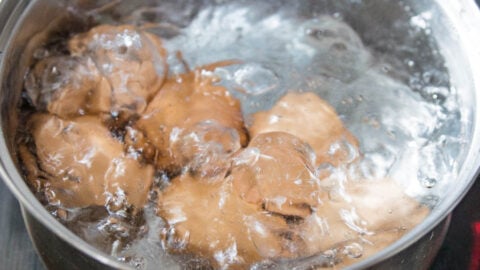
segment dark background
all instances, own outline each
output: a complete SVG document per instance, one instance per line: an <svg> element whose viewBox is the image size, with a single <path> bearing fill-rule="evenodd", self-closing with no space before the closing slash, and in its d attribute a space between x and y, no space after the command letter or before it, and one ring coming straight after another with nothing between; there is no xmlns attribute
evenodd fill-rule
<svg viewBox="0 0 480 270"><path fill-rule="evenodd" d="M0 181L0 270L45 270L33 247L29 239L20 214L20 209L16 200L8 190L3 182L4 181ZM480 222L480 181L478 178L476 183L464 199L452 214L452 221L445 241L431 269L432 270L461 270L470 268L470 263L471 251L473 243L472 236L472 223L476 221ZM476 0L477 4L480 4L480 0Z"/></svg>

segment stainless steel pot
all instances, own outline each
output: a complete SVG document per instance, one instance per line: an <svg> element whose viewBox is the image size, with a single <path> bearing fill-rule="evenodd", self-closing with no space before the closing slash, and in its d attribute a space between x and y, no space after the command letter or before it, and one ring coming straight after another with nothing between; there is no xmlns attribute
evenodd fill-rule
<svg viewBox="0 0 480 270"><path fill-rule="evenodd" d="M63 226L45 210L26 185L18 169L14 141L14 136L17 125L17 105L20 98L24 74L31 62L34 47L45 40L49 31L53 31L59 27L75 27L76 22L56 0L2 0L0 4L0 26L2 30L0 39L1 65L0 78L1 82L0 97L1 112L0 151L1 157L0 172L2 178L20 202L25 223L38 252L49 269L131 269L113 258L95 249ZM447 194L441 198L427 219L397 242L375 255L350 267L354 269L364 268L381 269L426 269L430 265L442 242L449 224L449 214L466 193L476 177L480 161L480 111L477 106L480 102L480 56L480 14L473 0L444 1L422 0L405 1L403 2L412 8L417 15L427 11L431 15L431 30L449 71L451 84L457 89L462 105L463 123L467 130L466 145L468 149L459 161L459 174L457 179L451 179ZM395 29L389 29L394 19L401 19L401 12L392 8L392 1L382 0L364 0L365 8L351 12L354 16L356 22L363 30L370 29L370 39L373 44L391 31L395 35ZM316 5L323 1L305 1L306 5Z"/></svg>

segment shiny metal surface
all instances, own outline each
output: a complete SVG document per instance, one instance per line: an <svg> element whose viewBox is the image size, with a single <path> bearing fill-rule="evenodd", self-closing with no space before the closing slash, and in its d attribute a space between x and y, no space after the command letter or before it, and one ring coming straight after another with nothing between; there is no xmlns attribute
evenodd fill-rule
<svg viewBox="0 0 480 270"><path fill-rule="evenodd" d="M121 269L114 265L105 263L94 259L56 235L34 217L22 207L21 209L23 218L25 222L27 230L37 252L40 256L47 269L55 270L68 269L77 270L88 269L96 270L105 269Z"/></svg>
<svg viewBox="0 0 480 270"><path fill-rule="evenodd" d="M54 0L36 1L11 1L3 0L1 14L7 14L9 19L5 25L0 38L1 64L1 89L0 97L1 115L0 148L1 158L0 175L24 207L24 218L33 240L46 265L52 269L90 269L128 269L130 268L94 248L64 227L47 212L30 191L19 173L16 162L14 142L14 133L17 121L16 106L20 97L23 77L28 66L35 46L48 38L45 33L60 26L68 27L73 19ZM477 175L480 162L480 118L477 106L480 102L480 77L473 74L480 74L480 29L480 14L472 0L447 1L412 1L406 1L417 12L430 11L434 15L432 19L432 32L439 45L450 72L451 79L462 100L463 112L473 135L469 142L470 146L460 170L460 175L449 188L449 194L442 199L428 218L399 241L377 254L351 267L353 269L363 268L382 269L423 269L427 268L437 251L448 227L448 215L466 193ZM378 0L366 14L359 13L358 21L373 15L377 19L374 23L381 23L389 20L388 15L395 14L395 10L388 10L388 1ZM370 37L373 43L376 37ZM363 25L369 27L368 21ZM313 5L316 1L308 1Z"/></svg>

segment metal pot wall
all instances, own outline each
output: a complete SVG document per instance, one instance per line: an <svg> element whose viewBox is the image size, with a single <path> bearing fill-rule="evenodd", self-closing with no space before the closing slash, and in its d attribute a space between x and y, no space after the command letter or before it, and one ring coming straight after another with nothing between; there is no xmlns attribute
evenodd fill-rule
<svg viewBox="0 0 480 270"><path fill-rule="evenodd" d="M0 78L1 82L0 96L1 114L0 148L1 158L0 170L1 176L21 204L25 223L38 252L49 269L131 269L113 258L95 249L63 226L42 206L29 189L19 172L15 150L14 137L17 124L17 107L21 93L24 75L30 65L34 47L47 38L47 33L60 27L74 27L77 22L72 20L67 11L54 0L31 1L27 0L3 0L0 4L0 27L4 27L0 38L1 66ZM476 75L480 73L480 15L473 0L445 1L412 0L404 2L413 8L417 14L427 11L433 14L431 29L433 36L437 41L450 73L451 82L457 90L462 102L465 123L469 129L468 150L462 158L458 178L452 180L448 190L449 194L441 199L426 220L398 241L381 252L350 267L354 269L362 268L381 269L426 269L430 265L442 242L449 224L449 214L466 193L475 179L480 162L480 133L479 129L480 117L477 107L480 102L480 76ZM386 0L373 0L366 4L366 9L351 11L357 14L357 23L362 29L372 28L374 35L370 38L373 43L389 31L388 27L380 26L391 24L397 13ZM304 3L314 6L317 2L312 0Z"/></svg>

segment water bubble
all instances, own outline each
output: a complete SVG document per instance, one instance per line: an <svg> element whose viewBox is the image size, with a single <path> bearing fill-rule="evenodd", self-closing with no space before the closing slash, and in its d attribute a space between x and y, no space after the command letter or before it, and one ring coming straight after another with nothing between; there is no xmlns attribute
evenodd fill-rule
<svg viewBox="0 0 480 270"><path fill-rule="evenodd" d="M421 203L425 205L430 207L431 208L435 207L440 201L440 197L439 196L430 194L430 195L423 196L420 200Z"/></svg>
<svg viewBox="0 0 480 270"><path fill-rule="evenodd" d="M342 157L340 158L343 162L350 163L358 157L358 151L355 146L350 143L347 140L343 139L338 141L331 144L328 150L328 154L333 157L337 156L337 158Z"/></svg>
<svg viewBox="0 0 480 270"><path fill-rule="evenodd" d="M49 56L50 54L50 53L47 49L43 48L39 48L34 51L33 56L35 59L40 60L45 58Z"/></svg>
<svg viewBox="0 0 480 270"><path fill-rule="evenodd" d="M181 57L176 53L169 53L167 57L167 63L169 68L169 72L170 72L174 75L185 73L189 70L187 70L188 67ZM181 80L181 76L178 76L178 79ZM181 82L182 81L178 82L181 83Z"/></svg>
<svg viewBox="0 0 480 270"><path fill-rule="evenodd" d="M351 258L359 258L363 256L363 246L355 242L345 246L343 252L346 255Z"/></svg>
<svg viewBox="0 0 480 270"><path fill-rule="evenodd" d="M422 186L424 186L426 188L432 188L436 185L438 181L434 178L424 177L426 178L422 178L421 181Z"/></svg>
<svg viewBox="0 0 480 270"><path fill-rule="evenodd" d="M427 71L423 73L422 76L423 82L428 83L426 84L432 83L433 78L433 74L431 72Z"/></svg>
<svg viewBox="0 0 480 270"><path fill-rule="evenodd" d="M310 28L310 27L305 30L305 33L309 36L314 38L320 40L324 38L333 38L337 36L332 30L319 28Z"/></svg>
<svg viewBox="0 0 480 270"><path fill-rule="evenodd" d="M260 64L256 63L250 63L243 66L234 72L233 79L237 85L237 89L240 91L243 91L250 95L260 95L273 90L279 85L279 79L275 72L270 69L265 67Z"/></svg>
<svg viewBox="0 0 480 270"><path fill-rule="evenodd" d="M439 104L437 103L442 103L446 100L450 93L449 89L445 87L427 86L422 89L422 93L424 97L428 99L430 101Z"/></svg>
<svg viewBox="0 0 480 270"><path fill-rule="evenodd" d="M336 78L345 81L349 81L355 78L361 68L368 64L369 60L369 54L364 51L362 42L357 34L349 27L339 19L325 16L323 16L307 21L303 25L303 30L298 38L293 40L292 47L290 51L293 55L295 61L303 64L310 63L309 66L313 72L322 74L327 77Z"/></svg>
<svg viewBox="0 0 480 270"><path fill-rule="evenodd" d="M354 98L353 98L350 96L349 96L345 98L340 102L344 105L352 105L354 102Z"/></svg>
<svg viewBox="0 0 480 270"><path fill-rule="evenodd" d="M389 65L383 65L381 69L382 69L383 72L387 73L391 71L392 69L393 68Z"/></svg>
<svg viewBox="0 0 480 270"><path fill-rule="evenodd" d="M171 179L169 177L167 173L163 172L158 172L154 177L154 185L160 189L161 190L165 189L170 183Z"/></svg>
<svg viewBox="0 0 480 270"><path fill-rule="evenodd" d="M316 174L318 178L323 180L328 178L334 173L335 169L335 168L332 164L328 163L321 163L316 170ZM325 182L321 182L324 184L325 184Z"/></svg>
<svg viewBox="0 0 480 270"><path fill-rule="evenodd" d="M332 14L332 17L336 19L343 19L343 16L340 12L336 12Z"/></svg>
<svg viewBox="0 0 480 270"><path fill-rule="evenodd" d="M330 249L325 251L324 250L323 255L326 256L328 258L335 258L337 254L337 250L333 249Z"/></svg>
<svg viewBox="0 0 480 270"><path fill-rule="evenodd" d="M368 179L379 179L385 177L389 172L396 160L397 156L389 149L384 146L381 146L369 152L365 152L364 157L361 161L358 166L359 171L363 176Z"/></svg>

